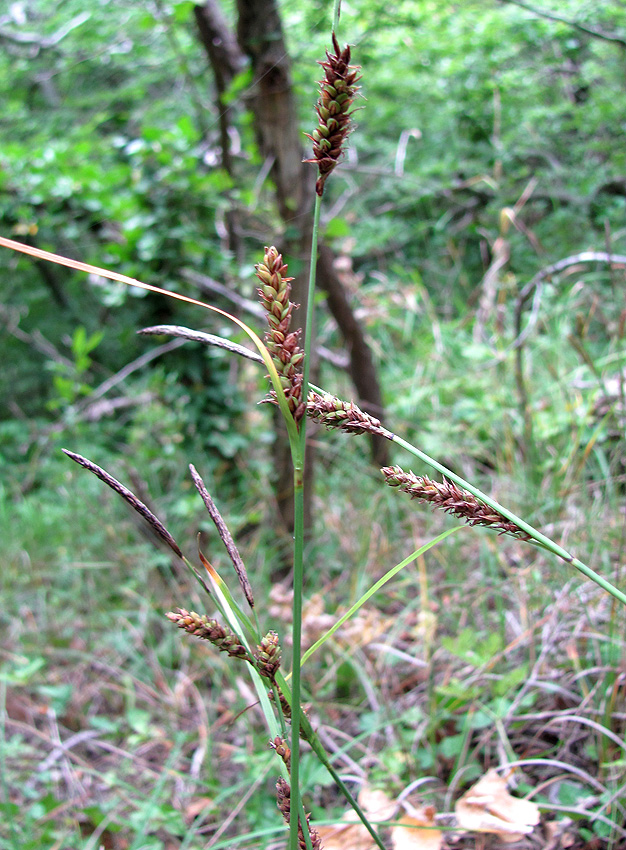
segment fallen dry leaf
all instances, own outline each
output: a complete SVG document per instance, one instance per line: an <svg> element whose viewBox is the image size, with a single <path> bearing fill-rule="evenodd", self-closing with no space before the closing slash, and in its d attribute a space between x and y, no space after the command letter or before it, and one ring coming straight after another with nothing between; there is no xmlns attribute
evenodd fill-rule
<svg viewBox="0 0 626 850"><path fill-rule="evenodd" d="M539 821L539 809L533 802L513 797L507 792L505 780L494 770L490 770L456 802L455 811L459 826L469 831L497 834L506 843L515 841L532 832L534 827Z"/></svg>
<svg viewBox="0 0 626 850"><path fill-rule="evenodd" d="M370 788L368 785L364 784L361 789L358 795L358 802L369 820L378 822L391 820L395 813L397 804L388 797L383 791Z"/></svg>
<svg viewBox="0 0 626 850"><path fill-rule="evenodd" d="M434 827L434 810L431 806L426 809L418 810L413 817L406 816L402 817L395 826L391 827L390 832L393 850L440 850L443 838L442 832Z"/></svg>
<svg viewBox="0 0 626 850"><path fill-rule="evenodd" d="M186 818L190 821L194 819L203 812L207 813L215 807L214 799L210 797L198 797L193 799L185 806L184 813Z"/></svg>
<svg viewBox="0 0 626 850"><path fill-rule="evenodd" d="M344 624L333 637L334 643L352 651L357 647L365 647L390 630L394 622L392 618L385 617L377 608L364 606ZM329 614L325 608L327 599L319 592L304 602L302 616L302 649L308 648L327 632L345 612L345 608L341 607ZM285 622L291 622L292 591L280 585L274 585L270 592L271 605L269 611L270 616Z"/></svg>
<svg viewBox="0 0 626 850"><path fill-rule="evenodd" d="M365 827L360 823L353 823L349 824L338 824L330 826L320 826L316 828L321 840L324 850L373 850L377 847L371 836ZM354 813L351 812L346 816L353 817Z"/></svg>
<svg viewBox="0 0 626 850"><path fill-rule="evenodd" d="M331 826L321 826L317 828L324 850L374 850L377 846L366 828L359 822L355 822L356 815L352 809L342 815L342 822ZM367 785L363 785L358 795L358 802L367 818L372 821L375 828L377 822L389 820L393 817L397 805L386 796L384 792L372 789Z"/></svg>

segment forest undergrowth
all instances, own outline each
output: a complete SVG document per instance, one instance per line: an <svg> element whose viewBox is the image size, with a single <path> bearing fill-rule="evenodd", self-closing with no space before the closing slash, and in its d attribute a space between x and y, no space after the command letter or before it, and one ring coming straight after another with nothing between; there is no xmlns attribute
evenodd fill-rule
<svg viewBox="0 0 626 850"><path fill-rule="evenodd" d="M182 389L166 365L134 375L129 393L143 400L115 421L86 413L95 354L105 335L78 328L66 343L70 360L51 357L48 415L24 416L18 404L4 421L0 523L7 531L3 548L0 695L0 849L131 850L282 848L290 821L290 846L329 850L490 848L612 850L626 848L626 677L623 603L626 536L624 448L624 255L616 252L625 235L606 215L603 237L578 252L553 256L529 275L499 274L520 242L534 249L539 243L524 210L536 187L529 175L493 225L484 276L469 293L451 235L442 275L462 310L424 283L424 274L406 263L355 264L360 245L340 226L332 239L350 303L366 329L386 397L383 425L348 402L355 394L346 375L324 360L314 379L334 396L312 390L298 335L289 336L289 277L277 249L257 250L256 283L268 320L237 319L234 331L224 310L211 328L235 347L265 333L265 366L240 359L232 367L223 348L200 355L210 362L223 409L203 409L192 360ZM312 157L318 172L318 198L343 151L357 78L349 53L334 38L325 58ZM287 439L267 403L265 370L273 377L270 399L281 407L295 459L304 465L303 436L315 450L311 529L287 529L281 521L280 495L267 484L276 477L276 442ZM318 313L317 344L342 355L336 321ZM389 463L381 472L371 460L370 434L389 440ZM236 543L249 579L242 579L227 535L215 519L213 497ZM136 512L62 454L62 448L120 493ZM43 337L24 333L9 316L13 339L41 348ZM250 614L243 615L249 580L255 596ZM197 555L186 572L178 546ZM304 711L292 711L291 697L301 691ZM303 737L286 733L298 717ZM291 571L300 560L302 581Z"/></svg>

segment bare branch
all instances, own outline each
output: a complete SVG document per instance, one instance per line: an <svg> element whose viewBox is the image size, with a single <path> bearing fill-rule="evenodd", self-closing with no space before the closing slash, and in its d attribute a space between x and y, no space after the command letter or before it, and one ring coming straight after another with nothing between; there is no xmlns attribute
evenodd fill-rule
<svg viewBox="0 0 626 850"><path fill-rule="evenodd" d="M535 8L522 0L498 0L502 4L507 3L520 7L540 17L567 25L578 31L595 38L617 44L621 47L626 49L626 38L588 27L576 21L571 20L556 14Z"/></svg>
<svg viewBox="0 0 626 850"><path fill-rule="evenodd" d="M50 36L42 36L38 34L30 32L13 32L4 29L0 29L0 39L13 42L18 44L31 45L38 49L44 49L54 47L73 30L85 23L91 17L91 13L87 12L81 12L61 27L54 33Z"/></svg>
<svg viewBox="0 0 626 850"><path fill-rule="evenodd" d="M512 348L519 348L528 336L536 323L543 284L545 280L553 275L561 273L566 269L580 264L593 263L602 263L620 267L626 267L626 255L614 254L606 252L593 252L589 251L564 258L540 270L522 289L517 299L515 312L516 320L517 335L515 340L508 350ZM527 325L521 332L521 316L526 303L534 292L532 315Z"/></svg>
<svg viewBox="0 0 626 850"><path fill-rule="evenodd" d="M19 326L20 317L18 311L0 303L0 319L5 325L8 333L56 363L58 363L68 368L73 368L73 362L58 351L54 345L48 340L44 336L39 330L35 330L32 334L23 330Z"/></svg>

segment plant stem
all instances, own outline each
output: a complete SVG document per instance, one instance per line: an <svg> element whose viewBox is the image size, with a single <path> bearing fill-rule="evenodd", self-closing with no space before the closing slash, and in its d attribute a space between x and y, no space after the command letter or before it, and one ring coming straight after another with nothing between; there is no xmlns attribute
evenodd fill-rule
<svg viewBox="0 0 626 850"><path fill-rule="evenodd" d="M334 4L333 17L333 34L337 32L339 22L341 9L341 0L335 0Z"/></svg>
<svg viewBox="0 0 626 850"><path fill-rule="evenodd" d="M294 472L294 536L293 615L292 639L293 645L292 678L291 764L291 797L289 850L298 850L298 817L300 809L299 767L301 686L301 635L304 537L304 479L306 436L306 416L299 422L298 442L290 440ZM313 325L313 301L315 286L318 236L321 207L321 197L316 194L313 218L309 281L305 325L302 401L307 402ZM306 839L307 829L306 822L302 822L302 828Z"/></svg>
<svg viewBox="0 0 626 850"><path fill-rule="evenodd" d="M293 586L293 623L292 632L293 650L292 673L292 709L291 732L291 799L290 822L290 850L298 850L298 823L300 794L299 783L300 717L301 691L301 636L304 532L303 526L304 512L304 455L297 466L294 458L294 563ZM304 431L304 418L301 422L301 427ZM306 830L306 822L302 826Z"/></svg>
<svg viewBox="0 0 626 850"><path fill-rule="evenodd" d="M324 748L306 715L301 710L300 715L300 725L303 738L308 742L320 761L326 768L346 799L370 834L380 850L386 850L385 846L356 800L351 793L331 763L329 755ZM279 670L275 678L283 694L292 707L292 729L293 727L293 703L292 692L287 681ZM292 773L293 771L293 749L292 751Z"/></svg>
<svg viewBox="0 0 626 850"><path fill-rule="evenodd" d="M552 540L544 535L529 524L459 476L411 444L394 434L391 440L469 492L516 525L543 548L552 553L574 567L601 587L619 601L626 606L626 595L580 560L576 558Z"/></svg>
<svg viewBox="0 0 626 850"><path fill-rule="evenodd" d="M309 278L307 295L304 337L304 349L302 399L305 404L308 396L313 326L313 318L314 310L313 303L316 279L316 271L319 225L321 210L321 197L316 192L315 199L311 244ZM305 455L305 429L306 417L303 418L300 424L300 449L303 459Z"/></svg>

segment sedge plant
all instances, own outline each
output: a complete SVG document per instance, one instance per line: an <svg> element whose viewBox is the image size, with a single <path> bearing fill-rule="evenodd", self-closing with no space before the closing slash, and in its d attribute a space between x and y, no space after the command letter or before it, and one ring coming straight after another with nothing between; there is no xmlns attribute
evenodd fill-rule
<svg viewBox="0 0 626 850"><path fill-rule="evenodd" d="M397 435L351 401L345 401L309 383L318 228L325 184L345 151L359 76L358 68L351 65L351 47L340 47L336 34L339 6L336 2L330 49L321 63L323 74L317 106L318 124L309 137L313 145L310 161L317 169L308 294L304 339L290 328L294 305L290 300L291 280L279 249L268 246L256 268L259 295L269 323L263 339L245 323L218 308L179 293L168 292L117 273L66 258L0 237L0 245L49 261L162 294L214 311L238 325L253 343L257 353L212 336L185 329L160 326L143 332L170 333L229 349L263 364L272 385L266 401L279 406L290 447L293 469L295 516L293 562L292 667L288 674L282 670L281 638L277 632L261 628L247 571L233 539L198 471L190 465L192 478L233 564L248 610L241 607L228 583L201 551L189 558L156 516L131 491L91 460L66 450L66 455L110 486L147 521L181 562L192 572L210 598L216 617L179 607L166 615L182 631L208 642L231 659L248 667L267 724L269 744L277 754L279 775L276 786L278 808L289 826L289 850L318 850L321 841L306 812L300 791L300 741L305 740L335 781L379 848L386 848L375 824L370 821L339 775L302 707L301 667L375 592L424 552L443 541L454 529L448 530L391 568L303 655L301 649L302 595L303 590L305 453L307 418L354 436L367 433L381 436L441 474L441 481L417 475L396 465L382 469L385 484L449 513L466 524L487 527L500 534L512 536L552 553L591 579L620 602L626 604L626 594L552 540L464 479Z"/></svg>

